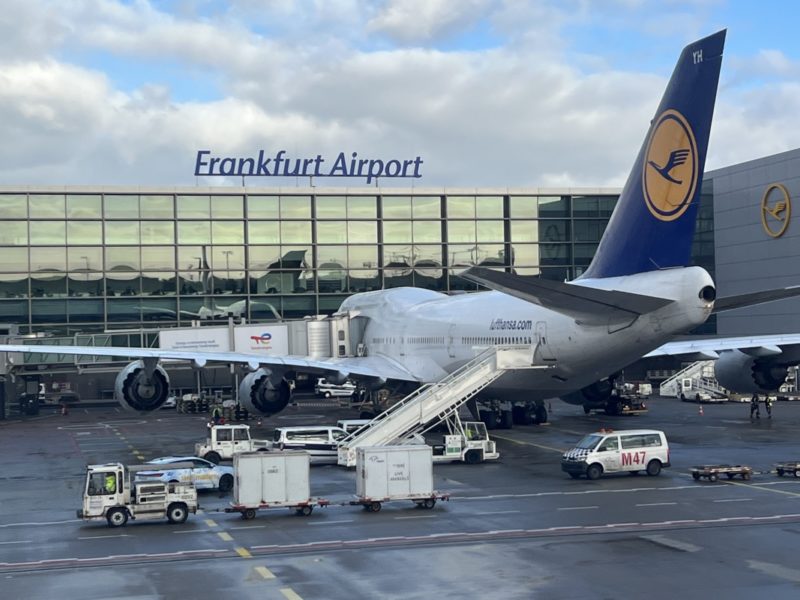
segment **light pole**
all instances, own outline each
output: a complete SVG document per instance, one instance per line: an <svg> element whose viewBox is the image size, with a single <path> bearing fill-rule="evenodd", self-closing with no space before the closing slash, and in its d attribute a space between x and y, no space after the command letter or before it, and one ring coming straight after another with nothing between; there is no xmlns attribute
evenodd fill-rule
<svg viewBox="0 0 800 600"><path fill-rule="evenodd" d="M230 255L234 252L230 250L224 250L221 252L225 255L226 265L226 287L231 290L230 274L229 265Z"/></svg>

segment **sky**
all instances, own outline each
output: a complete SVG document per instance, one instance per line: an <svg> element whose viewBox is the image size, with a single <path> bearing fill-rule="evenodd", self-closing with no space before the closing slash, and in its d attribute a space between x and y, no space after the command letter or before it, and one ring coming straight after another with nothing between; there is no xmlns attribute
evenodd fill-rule
<svg viewBox="0 0 800 600"><path fill-rule="evenodd" d="M324 157L330 164L339 153L384 161L422 159L419 179L379 180L384 187L606 187L623 185L681 49L689 42L727 27L728 32L707 164L708 170L800 147L800 36L796 35L800 4L791 1L707 0L195 0L4 0L0 27L0 185L107 185L174 186L241 185L240 177L195 177L197 150L210 150L214 156L248 157L285 150L288 158ZM308 178L249 178L246 186L307 186ZM364 186L364 178L315 179L315 186Z"/></svg>

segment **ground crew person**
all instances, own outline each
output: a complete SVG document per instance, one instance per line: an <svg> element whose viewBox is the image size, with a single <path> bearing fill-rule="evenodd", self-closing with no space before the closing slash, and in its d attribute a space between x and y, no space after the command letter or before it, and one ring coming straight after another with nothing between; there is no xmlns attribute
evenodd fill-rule
<svg viewBox="0 0 800 600"><path fill-rule="evenodd" d="M107 494L112 494L116 492L116 475L112 473L108 473L105 478L105 490Z"/></svg>
<svg viewBox="0 0 800 600"><path fill-rule="evenodd" d="M765 400L765 406L768 417L769 418L771 418L772 414L771 415L772 407L772 402L770 397L766 395Z"/></svg>
<svg viewBox="0 0 800 600"><path fill-rule="evenodd" d="M760 411L758 395L754 393L751 399L750 410L750 417L752 420L755 413L755 417L760 419Z"/></svg>
<svg viewBox="0 0 800 600"><path fill-rule="evenodd" d="M212 419L215 425L219 425L221 418L221 410L219 406L215 406L212 410Z"/></svg>

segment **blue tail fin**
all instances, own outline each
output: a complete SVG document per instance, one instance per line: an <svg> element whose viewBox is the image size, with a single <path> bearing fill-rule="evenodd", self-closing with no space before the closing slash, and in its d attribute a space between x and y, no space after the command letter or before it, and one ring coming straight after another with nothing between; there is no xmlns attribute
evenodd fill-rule
<svg viewBox="0 0 800 600"><path fill-rule="evenodd" d="M600 278L620 276L672 267L688 265L694 231L726 31L724 30L688 45L682 52L634 165L592 262L581 278Z"/></svg>

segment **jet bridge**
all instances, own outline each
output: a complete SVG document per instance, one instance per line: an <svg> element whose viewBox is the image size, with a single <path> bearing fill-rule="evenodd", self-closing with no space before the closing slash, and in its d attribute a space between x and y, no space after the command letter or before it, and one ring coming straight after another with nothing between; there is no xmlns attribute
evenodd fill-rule
<svg viewBox="0 0 800 600"><path fill-rule="evenodd" d="M340 442L338 457L338 464L351 467L356 465L356 449L360 447L381 446L399 442L413 435L423 433L430 423L443 421L508 370L538 368L548 368L532 365L531 346L491 346L460 368L438 382L424 385L379 415L369 423Z"/></svg>

